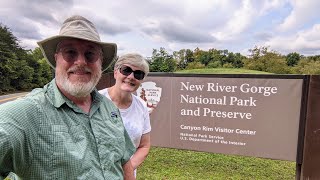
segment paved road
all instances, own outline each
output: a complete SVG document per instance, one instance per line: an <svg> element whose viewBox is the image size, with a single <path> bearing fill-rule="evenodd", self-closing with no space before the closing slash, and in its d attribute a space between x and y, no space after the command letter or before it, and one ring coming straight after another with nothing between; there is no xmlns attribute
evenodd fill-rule
<svg viewBox="0 0 320 180"><path fill-rule="evenodd" d="M20 97L26 96L25 95L29 92L22 92L24 93L19 93L6 95L0 96L0 104L2 104L6 102L11 101Z"/></svg>

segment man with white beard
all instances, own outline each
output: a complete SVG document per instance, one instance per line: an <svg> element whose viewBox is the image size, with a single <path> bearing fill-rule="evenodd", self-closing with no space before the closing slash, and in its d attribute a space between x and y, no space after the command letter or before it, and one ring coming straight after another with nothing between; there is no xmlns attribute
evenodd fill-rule
<svg viewBox="0 0 320 180"><path fill-rule="evenodd" d="M72 16L63 22L59 35L48 38L38 43L47 61L55 70L55 78L42 88L35 89L26 97L0 105L0 180L4 178L11 172L24 179L134 179L133 170L130 159L135 149L123 125L119 110L107 99L98 93L95 87L99 80L103 71L107 69L116 56L117 46L113 43L101 42L99 35L93 23L81 16Z"/></svg>

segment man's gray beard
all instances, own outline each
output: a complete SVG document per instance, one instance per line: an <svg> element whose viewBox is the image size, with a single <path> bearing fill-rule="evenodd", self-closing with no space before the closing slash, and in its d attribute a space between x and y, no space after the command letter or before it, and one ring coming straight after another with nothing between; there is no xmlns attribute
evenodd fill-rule
<svg viewBox="0 0 320 180"><path fill-rule="evenodd" d="M82 82L71 83L68 78L67 75L67 73L60 73L62 72L56 73L56 78L57 84L59 84L63 90L70 94L71 95L78 98L85 97L89 95L92 92L99 81L101 77L102 71L100 68L99 71L94 74L91 75L93 75L91 80L88 83Z"/></svg>

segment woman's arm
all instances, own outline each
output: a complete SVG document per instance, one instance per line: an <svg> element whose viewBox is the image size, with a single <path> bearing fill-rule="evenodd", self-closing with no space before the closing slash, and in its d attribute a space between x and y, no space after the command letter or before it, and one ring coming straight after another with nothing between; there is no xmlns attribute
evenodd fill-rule
<svg viewBox="0 0 320 180"><path fill-rule="evenodd" d="M138 148L134 155L133 155L131 159L131 163L134 169L135 169L144 161L148 154L150 149L151 144L150 141L150 133L147 133L142 135L140 143Z"/></svg>
<svg viewBox="0 0 320 180"><path fill-rule="evenodd" d="M130 160L127 162L122 166L124 174L124 180L135 180L134 174L134 170L131 163L131 160Z"/></svg>

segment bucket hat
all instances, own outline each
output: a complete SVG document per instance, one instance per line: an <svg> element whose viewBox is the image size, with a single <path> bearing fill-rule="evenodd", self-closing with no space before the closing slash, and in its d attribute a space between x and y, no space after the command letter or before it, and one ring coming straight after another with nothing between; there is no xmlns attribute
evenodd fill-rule
<svg viewBox="0 0 320 180"><path fill-rule="evenodd" d="M117 44L113 43L102 42L99 35L97 30L92 22L81 16L76 15L70 17L64 21L59 33L59 35L53 36L38 42L38 44L44 56L51 67L55 69L56 65L55 57L54 57L58 43L65 39L74 38L89 41L98 44L102 47L103 55L102 67L102 71L108 69L112 61L116 58L117 52Z"/></svg>

